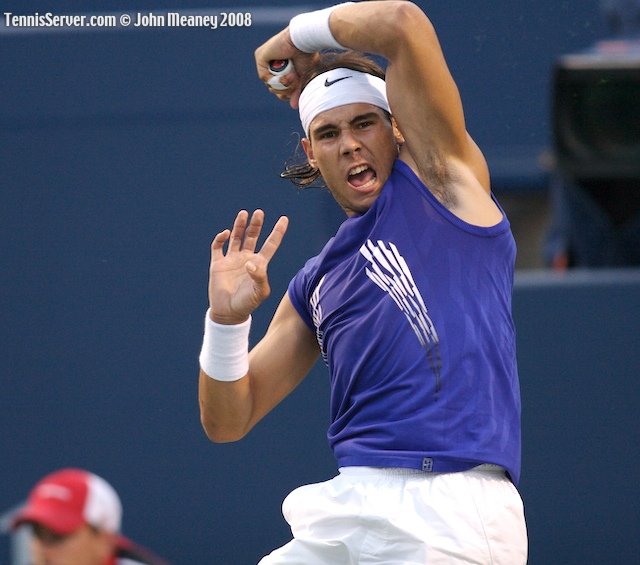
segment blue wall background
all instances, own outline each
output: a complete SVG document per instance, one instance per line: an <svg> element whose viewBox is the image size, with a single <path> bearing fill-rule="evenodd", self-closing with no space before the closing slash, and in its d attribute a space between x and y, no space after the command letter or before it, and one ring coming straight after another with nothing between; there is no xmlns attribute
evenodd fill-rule
<svg viewBox="0 0 640 565"><path fill-rule="evenodd" d="M251 28L110 30L75 33L18 33L0 25L0 238L2 266L0 277L0 385L0 512L19 503L39 477L61 466L83 466L106 477L120 493L125 505L124 532L176 563L249 564L290 537L279 510L282 499L295 485L328 479L336 470L324 436L327 420L326 372L319 364L295 392L239 445L213 445L206 440L197 417L197 361L204 315L210 238L229 224L239 208L264 208L269 222L286 213L293 222L271 270L273 296L255 316L253 338L261 336L289 279L335 230L343 216L323 191L296 192L277 175L296 147L297 115L271 97L254 77L253 50L301 9L293 2L270 2L268 8L240 1L231 4L143 0L126 6L116 1L82 2L83 12L207 9L253 13ZM528 510L532 564L627 562L638 554L638 459L637 376L640 372L638 322L640 281L634 273L591 280L573 276L561 281L523 279L516 288L515 304L523 395L525 448L522 490ZM466 105L469 128L488 155L498 192L546 186L537 158L549 143L549 83L552 64L560 54L587 47L604 32L597 1L544 1L523 7L520 3L455 1L427 3ZM78 2L2 0L0 13L78 12ZM0 563L9 562L8 539L0 536Z"/></svg>

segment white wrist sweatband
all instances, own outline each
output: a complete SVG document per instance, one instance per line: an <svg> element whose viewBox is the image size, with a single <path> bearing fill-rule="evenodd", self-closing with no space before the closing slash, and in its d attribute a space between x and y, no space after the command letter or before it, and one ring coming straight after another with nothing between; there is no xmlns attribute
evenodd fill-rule
<svg viewBox="0 0 640 565"><path fill-rule="evenodd" d="M344 47L337 42L330 29L329 19L331 14L335 8L349 4L353 4L353 2L345 2L345 3L332 6L324 9L300 14L291 19L289 25L289 29L291 40L295 47L301 51L307 53L313 53L326 49L344 49Z"/></svg>
<svg viewBox="0 0 640 565"><path fill-rule="evenodd" d="M247 374L249 366L248 357L248 341L251 322L251 315L246 321L236 325L223 325L212 321L207 310L205 321L205 327L202 347L199 358L200 367L205 374L214 380L231 382L238 380Z"/></svg>

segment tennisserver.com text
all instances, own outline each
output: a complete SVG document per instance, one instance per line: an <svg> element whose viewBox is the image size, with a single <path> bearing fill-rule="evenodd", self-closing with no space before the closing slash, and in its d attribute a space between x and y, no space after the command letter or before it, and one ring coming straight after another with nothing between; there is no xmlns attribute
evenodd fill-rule
<svg viewBox="0 0 640 565"><path fill-rule="evenodd" d="M252 16L250 12L222 12L214 14L188 14L177 12L156 13L150 12L139 12L116 14L97 14L93 15L79 14L54 14L50 12L24 15L18 15L11 12L4 12L4 22L6 27L26 28L41 27L157 27L202 27L213 29L228 27L250 27L252 23Z"/></svg>

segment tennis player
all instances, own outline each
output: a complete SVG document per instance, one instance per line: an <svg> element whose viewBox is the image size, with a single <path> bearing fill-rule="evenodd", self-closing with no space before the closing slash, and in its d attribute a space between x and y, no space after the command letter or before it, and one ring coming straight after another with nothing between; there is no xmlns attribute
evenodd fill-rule
<svg viewBox="0 0 640 565"><path fill-rule="evenodd" d="M201 420L208 435L215 443L239 440L297 386L320 356L328 366L331 390L329 441L340 472L327 482L299 487L284 500L283 509L294 539L264 558L260 564L470 564L519 565L527 561L527 538L522 501L516 489L520 474L520 401L511 306L515 245L507 218L491 192L489 174L483 154L467 132L460 94L448 69L432 23L416 5L403 1L345 3L294 17L289 26L255 50L258 75L274 95L299 109L307 160L301 181L319 175L347 217L333 239L294 276L262 340L248 353L251 314L271 292L266 271L286 232L288 218L281 217L258 251L257 241L264 224L264 212L239 212L231 230L222 231L213 239L205 333L200 359ZM275 79L268 65L272 60L292 60L294 70ZM361 52L377 54L386 59L386 75Z"/></svg>

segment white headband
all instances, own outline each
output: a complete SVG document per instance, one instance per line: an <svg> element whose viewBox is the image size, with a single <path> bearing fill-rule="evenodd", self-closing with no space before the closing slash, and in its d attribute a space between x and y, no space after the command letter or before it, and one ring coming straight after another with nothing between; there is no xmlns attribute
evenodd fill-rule
<svg viewBox="0 0 640 565"><path fill-rule="evenodd" d="M299 111L301 123L307 136L309 135L309 127L314 118L320 113L343 105L355 103L368 103L379 107L389 112L390 110L386 95L386 88L384 80L370 74L346 68L337 68L318 75L308 83L302 92L299 101Z"/></svg>

